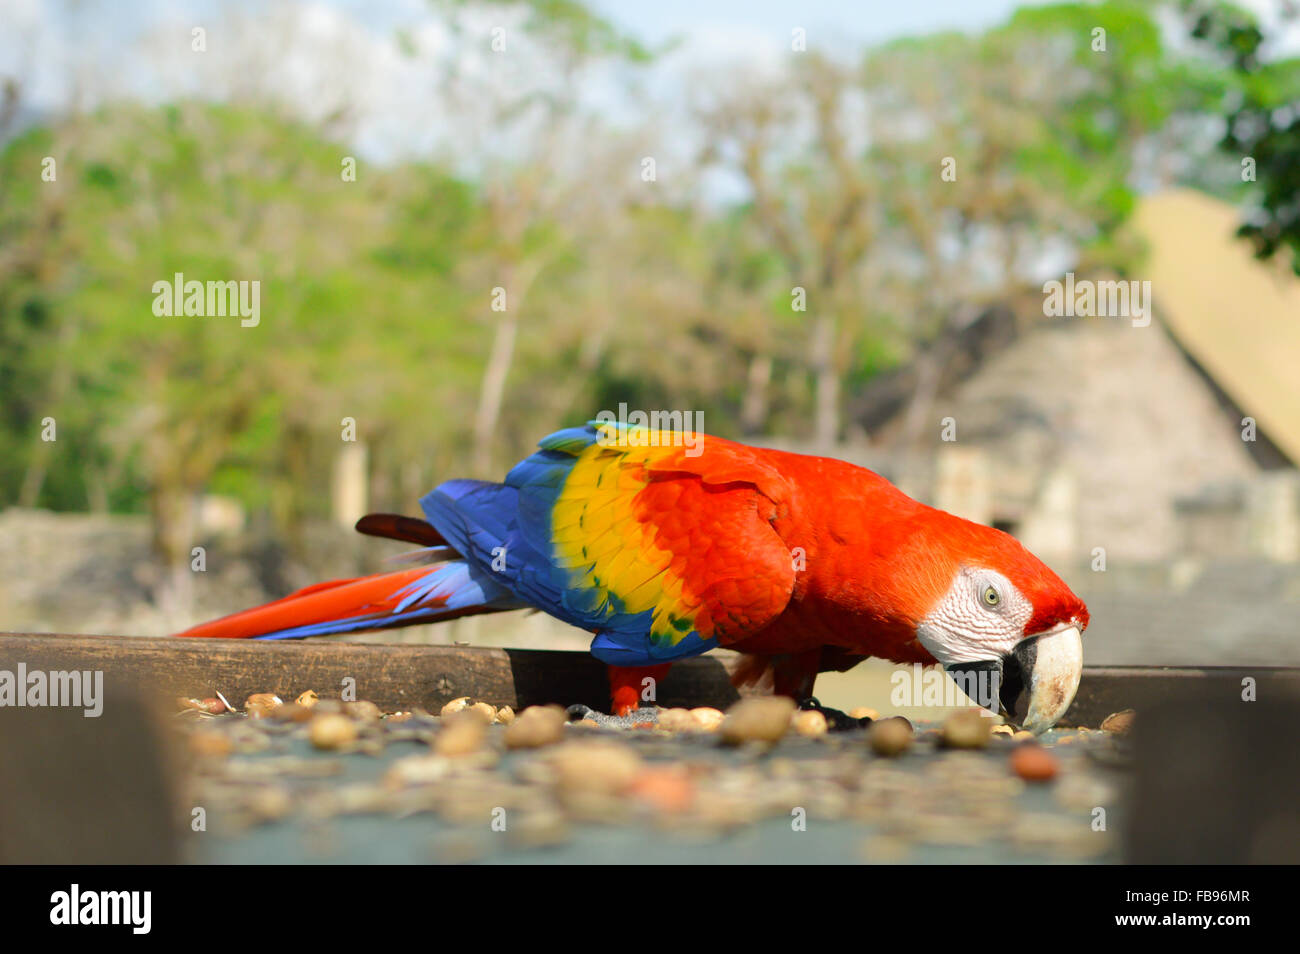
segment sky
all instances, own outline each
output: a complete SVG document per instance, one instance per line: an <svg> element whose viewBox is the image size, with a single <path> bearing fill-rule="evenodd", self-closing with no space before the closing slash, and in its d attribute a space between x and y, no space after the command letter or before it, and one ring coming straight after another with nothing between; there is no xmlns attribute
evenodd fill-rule
<svg viewBox="0 0 1300 954"><path fill-rule="evenodd" d="M657 0L651 3L627 0L598 0L590 5L624 28L649 42L663 42L674 34L735 32L787 36L794 25L807 29L811 43L820 35L842 34L853 40L874 42L899 36L952 28L977 30L1005 19L1018 6L1028 5L1010 0L917 0L911 3L894 0L801 0Z"/></svg>
<svg viewBox="0 0 1300 954"><path fill-rule="evenodd" d="M0 0L0 77L15 76L23 82L27 118L61 112L74 100L85 106L115 95L158 102L192 95L227 100L261 81L311 121L326 116L345 96L359 114L354 136L358 153L380 160L426 153L436 142L443 123L430 73L450 52L490 73L501 62L486 60L484 38L498 15L479 12L470 38L455 46L435 5L427 0ZM591 0L589 5L626 32L654 48L680 39L674 51L652 67L648 87L658 88L664 102L680 102L681 85L697 81L697 72L739 62L756 73L784 68L793 27L806 29L808 47L849 52L900 36L954 29L977 31L1004 21L1015 9L1041 0ZM598 108L616 115L620 104L612 91L616 84L595 78L584 86L593 98L611 93ZM201 57L191 51L191 32L197 25L208 28L208 48ZM1270 19L1285 0L1243 0ZM414 39L421 56L416 60L402 53L399 32ZM1300 25L1292 25L1288 47L1300 51Z"/></svg>
<svg viewBox="0 0 1300 954"><path fill-rule="evenodd" d="M84 64L95 55L123 49L144 33L172 32L179 47L187 44L191 25L216 25L232 14L254 20L296 15L310 23L318 34L351 33L358 43L374 44L370 57L383 65L378 47L391 46L399 29L431 38L437 31L438 13L427 0L111 0L0 0L0 73L26 76L29 94L40 108L55 108L68 97L67 76L78 62ZM980 29L1005 18L1018 4L1013 0L920 0L916 2L796 0L593 0L592 7L626 32L655 47L677 37L683 41L685 57L703 61L728 56L767 58L787 51L792 27L807 29L809 46L832 44L860 46L901 35L950 28Z"/></svg>

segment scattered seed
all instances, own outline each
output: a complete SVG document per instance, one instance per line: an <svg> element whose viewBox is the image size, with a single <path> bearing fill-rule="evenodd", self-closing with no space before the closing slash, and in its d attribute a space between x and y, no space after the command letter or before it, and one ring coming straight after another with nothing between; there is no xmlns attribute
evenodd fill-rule
<svg viewBox="0 0 1300 954"><path fill-rule="evenodd" d="M725 713L713 707L697 707L691 709L690 713L702 729L709 732L717 731L725 718Z"/></svg>
<svg viewBox="0 0 1300 954"><path fill-rule="evenodd" d="M969 709L954 714L947 719L942 728L942 742L946 747L960 749L980 749L986 747L991 737L991 720L979 710Z"/></svg>
<svg viewBox="0 0 1300 954"><path fill-rule="evenodd" d="M219 698L192 699L178 698L177 702L182 710L194 710L214 715L222 714L229 711L228 706Z"/></svg>
<svg viewBox="0 0 1300 954"><path fill-rule="evenodd" d="M1054 779L1060 770L1057 758L1040 745L1032 743L1025 743L1016 747L1011 754L1010 763L1013 772L1023 780L1035 782L1045 782Z"/></svg>
<svg viewBox="0 0 1300 954"><path fill-rule="evenodd" d="M557 773L557 785L561 793L573 794L583 792L602 794L614 794L627 790L640 773L643 765L641 757L630 747L617 742L594 739L574 742L556 748L551 754L550 760Z"/></svg>
<svg viewBox="0 0 1300 954"><path fill-rule="evenodd" d="M1136 713L1134 709L1126 709L1108 716L1102 722L1100 727L1102 731L1118 735L1127 735L1131 730Z"/></svg>
<svg viewBox="0 0 1300 954"><path fill-rule="evenodd" d="M671 732L692 732L701 731L702 725L689 709L682 708L671 708L662 710L658 714L658 728Z"/></svg>
<svg viewBox="0 0 1300 954"><path fill-rule="evenodd" d="M505 730L504 737L505 744L509 749L534 748L553 744L563 740L567 716L566 711L558 706L531 706L524 709Z"/></svg>
<svg viewBox="0 0 1300 954"><path fill-rule="evenodd" d="M444 715L444 726L434 738L434 749L437 754L447 757L456 757L471 754L482 748L486 739L488 721L484 721L482 713L466 709Z"/></svg>
<svg viewBox="0 0 1300 954"><path fill-rule="evenodd" d="M320 701L317 693L313 690L309 689L301 693L295 701L299 705L308 708L312 708Z"/></svg>
<svg viewBox="0 0 1300 954"><path fill-rule="evenodd" d="M733 745L751 741L778 742L790 728L791 716L795 709L794 701L785 697L773 696L769 697L752 697L743 699L729 710L719 729L724 740Z"/></svg>
<svg viewBox="0 0 1300 954"><path fill-rule="evenodd" d="M384 784L390 787L400 787L422 785L440 781L448 775L452 768L452 761L439 755L417 755L399 759L390 766L384 777Z"/></svg>
<svg viewBox="0 0 1300 954"><path fill-rule="evenodd" d="M344 703L344 714L356 720L366 722L378 721L383 714L375 703L365 700L358 700Z"/></svg>
<svg viewBox="0 0 1300 954"><path fill-rule="evenodd" d="M326 713L322 715L316 715L312 720L309 727L309 737L312 745L319 749L326 750L338 749L355 741L358 733L355 723L346 717L339 714Z"/></svg>
<svg viewBox="0 0 1300 954"><path fill-rule="evenodd" d="M456 698L450 701L441 707L439 715L444 717L452 713L457 712L470 707L474 701L469 696Z"/></svg>
<svg viewBox="0 0 1300 954"><path fill-rule="evenodd" d="M828 732L828 726L827 721L823 713L813 710L797 711L791 716L791 727L799 735L810 738L823 736Z"/></svg>
<svg viewBox="0 0 1300 954"><path fill-rule="evenodd" d="M896 756L908 750L913 742L913 732L911 724L905 718L894 717L872 723L869 732L869 740L872 750L879 755L889 757Z"/></svg>
<svg viewBox="0 0 1300 954"><path fill-rule="evenodd" d="M272 710L272 718L280 722L291 722L295 723L309 721L313 715L312 709L294 702L285 704Z"/></svg>

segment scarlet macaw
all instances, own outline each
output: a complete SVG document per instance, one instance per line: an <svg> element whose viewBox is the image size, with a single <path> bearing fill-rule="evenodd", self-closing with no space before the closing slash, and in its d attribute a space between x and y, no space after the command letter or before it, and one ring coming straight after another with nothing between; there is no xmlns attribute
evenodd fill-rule
<svg viewBox="0 0 1300 954"><path fill-rule="evenodd" d="M723 646L751 655L746 677L770 667L776 691L801 699L810 694L818 671L843 669L868 656L904 663L941 663L951 675L989 673L1006 710L1037 734L1055 724L1073 699L1082 668L1081 633L1089 623L1088 609L1057 575L1008 534L918 503L873 472L838 460L751 447L723 439L597 422L551 434L500 483L452 479L420 500L426 521L374 514L357 523L361 531L426 544L437 564L318 584L274 602L190 629L180 636L291 638L375 629L530 607L592 632L591 653L609 665L614 712L635 709L644 676L661 678L673 662Z"/></svg>

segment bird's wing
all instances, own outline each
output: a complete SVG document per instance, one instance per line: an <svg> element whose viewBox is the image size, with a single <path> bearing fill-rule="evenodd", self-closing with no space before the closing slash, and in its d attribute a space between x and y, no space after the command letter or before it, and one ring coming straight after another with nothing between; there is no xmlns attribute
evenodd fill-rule
<svg viewBox="0 0 1300 954"><path fill-rule="evenodd" d="M460 482L442 485L422 502L432 524L459 550L484 561L492 554L506 586L520 598L568 622L597 633L591 651L604 661L625 666L650 665L697 654L753 634L785 610L795 578L790 551L770 525L791 490L784 479L755 449L698 434L689 445L673 432L643 431L604 423L554 433L509 473L504 485Z"/></svg>

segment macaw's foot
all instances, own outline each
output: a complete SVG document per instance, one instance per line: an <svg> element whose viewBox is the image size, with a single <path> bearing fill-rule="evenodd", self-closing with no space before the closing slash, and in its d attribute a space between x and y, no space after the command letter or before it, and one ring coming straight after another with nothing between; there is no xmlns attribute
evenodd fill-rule
<svg viewBox="0 0 1300 954"><path fill-rule="evenodd" d="M658 685L666 676L671 667L670 663L645 667L625 667L610 665L608 671L611 699L611 711L613 715L621 717L638 708L643 700L650 705L656 705Z"/></svg>
<svg viewBox="0 0 1300 954"><path fill-rule="evenodd" d="M819 712L826 718L829 730L833 732L853 731L868 728L873 721L869 718L855 718L837 709L823 707L815 697L809 697L802 700L798 705L801 710Z"/></svg>

